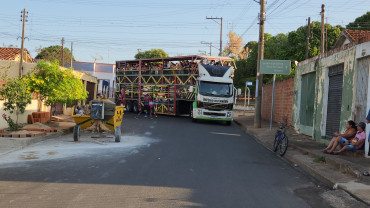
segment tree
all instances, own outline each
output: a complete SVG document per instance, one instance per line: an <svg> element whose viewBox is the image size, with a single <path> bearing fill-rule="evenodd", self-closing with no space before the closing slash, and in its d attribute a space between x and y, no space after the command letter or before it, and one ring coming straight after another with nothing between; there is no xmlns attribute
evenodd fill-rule
<svg viewBox="0 0 370 208"><path fill-rule="evenodd" d="M291 60L292 66L290 75L278 75L277 80L285 79L294 76L295 66L295 61L299 62L305 60L305 50L306 44L307 26L303 26L286 34L281 33L274 36L267 33L264 34L265 44L264 59L270 59ZM236 61L237 70L235 71L234 82L237 88L243 88L245 84L245 81L253 81L256 75L258 50L258 44L254 41L250 41L244 47L245 55L246 59L241 59ZM311 33L310 42L309 57L317 56L320 52L320 44L321 22L313 21L311 27L312 31ZM332 26L328 23L327 27L328 35L328 50L332 47L338 38L342 29L344 29L340 26ZM263 81L264 83L272 81L272 75L263 75Z"/></svg>
<svg viewBox="0 0 370 208"><path fill-rule="evenodd" d="M53 62L57 61L60 63L62 63L62 46L58 45L53 45L55 46L51 46L43 48L40 47L38 50L38 53L35 59L42 59L46 61ZM71 57L72 56L71 52L68 48L64 48L64 64L69 63L70 63ZM72 60L75 61L74 57L72 57Z"/></svg>
<svg viewBox="0 0 370 208"><path fill-rule="evenodd" d="M288 50L287 57L294 62L295 61L301 61L305 60L305 46L307 31L307 26L301 26L296 30L288 33ZM313 57L320 54L320 45L321 23L317 21L313 21L311 25L311 33L310 42L309 57ZM333 26L327 23L328 45L328 50L330 50L338 38L340 34L341 30L343 30L342 26L336 25L338 26Z"/></svg>
<svg viewBox="0 0 370 208"><path fill-rule="evenodd" d="M245 86L245 81L252 81L254 80L249 80L250 78L255 79L257 67L258 44L256 41L255 41L250 41L245 45L243 50L245 51L245 58L241 59L235 61L236 68L234 76L234 83L237 88L242 88L242 90Z"/></svg>
<svg viewBox="0 0 370 208"><path fill-rule="evenodd" d="M168 57L168 54L162 49L150 49L152 50L148 50L143 52L139 52L135 55L135 59L142 59L153 58L157 58Z"/></svg>
<svg viewBox="0 0 370 208"><path fill-rule="evenodd" d="M231 31L228 34L229 39L229 43L228 44L225 48L224 51L226 55L231 57L236 58L242 59L245 55L246 53L245 49L242 44L243 40L241 37L240 37L235 33Z"/></svg>
<svg viewBox="0 0 370 208"><path fill-rule="evenodd" d="M6 84L0 91L1 98L4 102L4 110L7 111L12 114L15 112L16 114L16 121L15 125L14 123L10 117L7 117L4 113L3 117L7 122L8 123L11 130L18 130L18 118L19 114L23 114L25 111L26 106L31 103L32 97L32 96L31 92L27 89L28 85L25 79L21 78L17 77L19 78L14 78L8 79Z"/></svg>
<svg viewBox="0 0 370 208"><path fill-rule="evenodd" d="M29 84L29 91L38 93L41 101L44 101L45 105L50 106L54 105L56 103L71 104L75 101L81 101L86 99L88 95L84 85L81 81L80 78L75 75L73 69L63 69L59 67L59 63L57 61L52 63L45 61L39 61L33 73L28 76L27 81Z"/></svg>
<svg viewBox="0 0 370 208"><path fill-rule="evenodd" d="M346 26L346 29L353 30L365 30L369 31L370 29L370 12L368 12L363 15L355 19L355 21L350 23Z"/></svg>

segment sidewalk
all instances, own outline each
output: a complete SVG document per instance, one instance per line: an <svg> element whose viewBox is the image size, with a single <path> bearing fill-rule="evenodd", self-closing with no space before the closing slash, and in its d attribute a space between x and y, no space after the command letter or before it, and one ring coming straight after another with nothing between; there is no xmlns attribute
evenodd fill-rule
<svg viewBox="0 0 370 208"><path fill-rule="evenodd" d="M313 140L311 137L296 133L293 128L288 128L287 133L289 140L289 147L287 152L284 157L294 164L299 166L316 178L334 188L339 188L344 190L358 199L370 205L370 177L366 177L362 176L362 172L366 170L370 171L370 160L360 156L355 156L354 154L334 155L325 154L320 151L327 146ZM262 128L256 129L253 127L254 117L254 112L234 111L234 122L244 129L247 133L251 135L268 149L272 148L275 133L278 128L278 124L274 122L271 131L269 127L269 121L262 121ZM313 161L319 157L325 157L325 162L319 163Z"/></svg>
<svg viewBox="0 0 370 208"><path fill-rule="evenodd" d="M47 123L47 125L56 129L57 129L57 132L52 132L42 136L30 137L19 138L9 137L0 137L0 156L18 150L22 149L29 145L36 143L49 139L58 137L72 132L73 131L73 127L75 124L71 118L67 116L58 116L57 119L53 119L51 122Z"/></svg>

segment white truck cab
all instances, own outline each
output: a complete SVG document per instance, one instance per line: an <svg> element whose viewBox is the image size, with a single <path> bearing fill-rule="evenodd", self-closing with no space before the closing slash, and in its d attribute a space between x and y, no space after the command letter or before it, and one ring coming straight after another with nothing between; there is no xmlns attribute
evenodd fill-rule
<svg viewBox="0 0 370 208"><path fill-rule="evenodd" d="M234 89L232 76L233 72L233 66L225 66L211 65L199 64L199 76L197 80L197 84L195 88L196 98L193 103L190 115L194 123L197 119L212 120L225 121L227 125L230 125L233 118L233 110L234 98L236 93Z"/></svg>

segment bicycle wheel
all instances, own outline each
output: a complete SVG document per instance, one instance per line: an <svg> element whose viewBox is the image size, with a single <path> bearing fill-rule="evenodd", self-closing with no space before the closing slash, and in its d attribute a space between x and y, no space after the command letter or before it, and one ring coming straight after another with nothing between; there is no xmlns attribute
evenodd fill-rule
<svg viewBox="0 0 370 208"><path fill-rule="evenodd" d="M286 153L288 146L288 137L285 135L284 134L279 144L279 152L280 156L284 156L285 152Z"/></svg>
<svg viewBox="0 0 370 208"><path fill-rule="evenodd" d="M273 149L271 149L275 152L276 152L279 145L278 146L279 142L279 134L280 133L276 132L273 144Z"/></svg>

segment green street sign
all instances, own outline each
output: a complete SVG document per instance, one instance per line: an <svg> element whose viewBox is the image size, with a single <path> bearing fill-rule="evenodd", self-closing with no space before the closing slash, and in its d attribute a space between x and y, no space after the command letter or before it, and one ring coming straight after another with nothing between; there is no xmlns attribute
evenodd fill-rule
<svg viewBox="0 0 370 208"><path fill-rule="evenodd" d="M282 74L286 75L290 74L291 63L290 60L261 60L260 63L260 73L263 74Z"/></svg>

